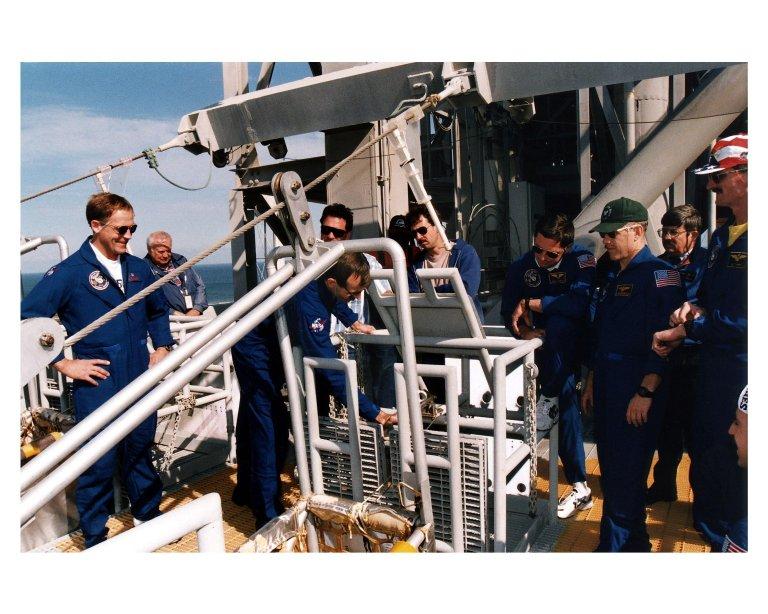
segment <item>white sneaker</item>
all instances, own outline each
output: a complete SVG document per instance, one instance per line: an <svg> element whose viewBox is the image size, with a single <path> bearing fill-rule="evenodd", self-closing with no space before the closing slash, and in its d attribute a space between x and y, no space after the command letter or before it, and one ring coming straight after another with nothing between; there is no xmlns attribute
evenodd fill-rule
<svg viewBox="0 0 768 614"><path fill-rule="evenodd" d="M538 431L549 431L558 420L559 412L559 404L558 397L549 397L541 395L537 402L536 409L536 427Z"/></svg>
<svg viewBox="0 0 768 614"><path fill-rule="evenodd" d="M578 511L587 510L593 507L593 500L591 494L591 490L585 485L581 488L574 487L568 494L561 498L558 504L557 514L559 518L564 519L571 517Z"/></svg>

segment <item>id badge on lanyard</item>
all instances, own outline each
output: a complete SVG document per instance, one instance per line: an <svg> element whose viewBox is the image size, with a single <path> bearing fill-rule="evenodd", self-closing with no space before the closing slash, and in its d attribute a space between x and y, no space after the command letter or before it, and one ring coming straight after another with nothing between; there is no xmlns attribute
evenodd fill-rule
<svg viewBox="0 0 768 614"><path fill-rule="evenodd" d="M188 311L189 310L193 308L193 300L191 296L186 289L185 287L182 292L184 299L185 307Z"/></svg>

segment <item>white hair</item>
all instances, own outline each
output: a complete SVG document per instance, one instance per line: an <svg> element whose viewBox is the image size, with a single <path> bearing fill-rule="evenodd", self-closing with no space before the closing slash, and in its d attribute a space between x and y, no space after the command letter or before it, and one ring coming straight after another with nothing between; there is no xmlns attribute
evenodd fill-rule
<svg viewBox="0 0 768 614"><path fill-rule="evenodd" d="M172 238L170 234L165 231L159 230L161 231L155 231L149 234L147 238L147 249L151 248L157 239L167 239L170 245L172 245Z"/></svg>

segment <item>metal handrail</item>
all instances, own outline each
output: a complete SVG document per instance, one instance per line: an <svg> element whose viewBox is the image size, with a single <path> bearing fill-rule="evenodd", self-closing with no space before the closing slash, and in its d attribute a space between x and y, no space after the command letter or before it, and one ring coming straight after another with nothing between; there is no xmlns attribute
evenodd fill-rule
<svg viewBox="0 0 768 614"><path fill-rule="evenodd" d="M99 554L117 552L152 552L179 539L192 531L197 532L198 552L225 552L225 545L221 496L217 493L210 493L191 502L172 510L86 550L88 554Z"/></svg>
<svg viewBox="0 0 768 614"><path fill-rule="evenodd" d="M66 259L69 254L68 244L62 235L49 235L47 236L30 238L24 237L23 239L27 242L20 244L20 255L23 255L38 248L39 247L44 244L57 244L59 248L60 258L62 260Z"/></svg>
<svg viewBox="0 0 768 614"><path fill-rule="evenodd" d="M133 402L137 400L205 345L292 275L293 267L287 267L278 276L262 284L244 296L178 348L174 349L166 358L147 371L67 432L65 436L21 468L21 488L22 492L54 468L129 406Z"/></svg>
<svg viewBox="0 0 768 614"><path fill-rule="evenodd" d="M291 279L276 292L260 303L217 339L210 343L170 377L156 387L43 479L24 494L21 500L21 525L29 520L38 510L120 441L184 385L282 305L335 262L345 252L342 246L335 246ZM95 414L107 409L117 413L122 412L133 399L126 401L142 384L140 377L83 421L82 425ZM266 280L224 313L228 313L240 302L256 302L262 293L269 293L285 274L289 276L293 269L290 265L277 272L274 280ZM190 340L191 344L206 331L207 327ZM210 326L214 325L222 316L212 321ZM130 392L118 399L125 390ZM155 384L164 374L156 378Z"/></svg>

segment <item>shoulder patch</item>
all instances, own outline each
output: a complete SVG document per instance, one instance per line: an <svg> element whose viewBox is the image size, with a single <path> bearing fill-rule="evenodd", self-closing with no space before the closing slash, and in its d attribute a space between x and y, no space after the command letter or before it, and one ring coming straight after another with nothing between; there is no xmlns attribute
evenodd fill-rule
<svg viewBox="0 0 768 614"><path fill-rule="evenodd" d="M325 331L325 319L318 317L310 324L310 330L314 333L319 333Z"/></svg>
<svg viewBox="0 0 768 614"><path fill-rule="evenodd" d="M50 268L46 272L44 275L45 276L51 276L58 270L58 266L56 265L55 265Z"/></svg>
<svg viewBox="0 0 768 614"><path fill-rule="evenodd" d="M594 255L590 253L588 253L578 256L577 260L578 262L579 268L585 268L596 267L596 261Z"/></svg>
<svg viewBox="0 0 768 614"><path fill-rule="evenodd" d="M673 269L669 270L664 269L654 271L654 275L656 284L656 287L672 286L676 286L680 287L682 285L679 271Z"/></svg>
<svg viewBox="0 0 768 614"><path fill-rule="evenodd" d="M524 275L524 281L528 287L538 287L541 283L541 277L538 270L533 268L527 270Z"/></svg>

